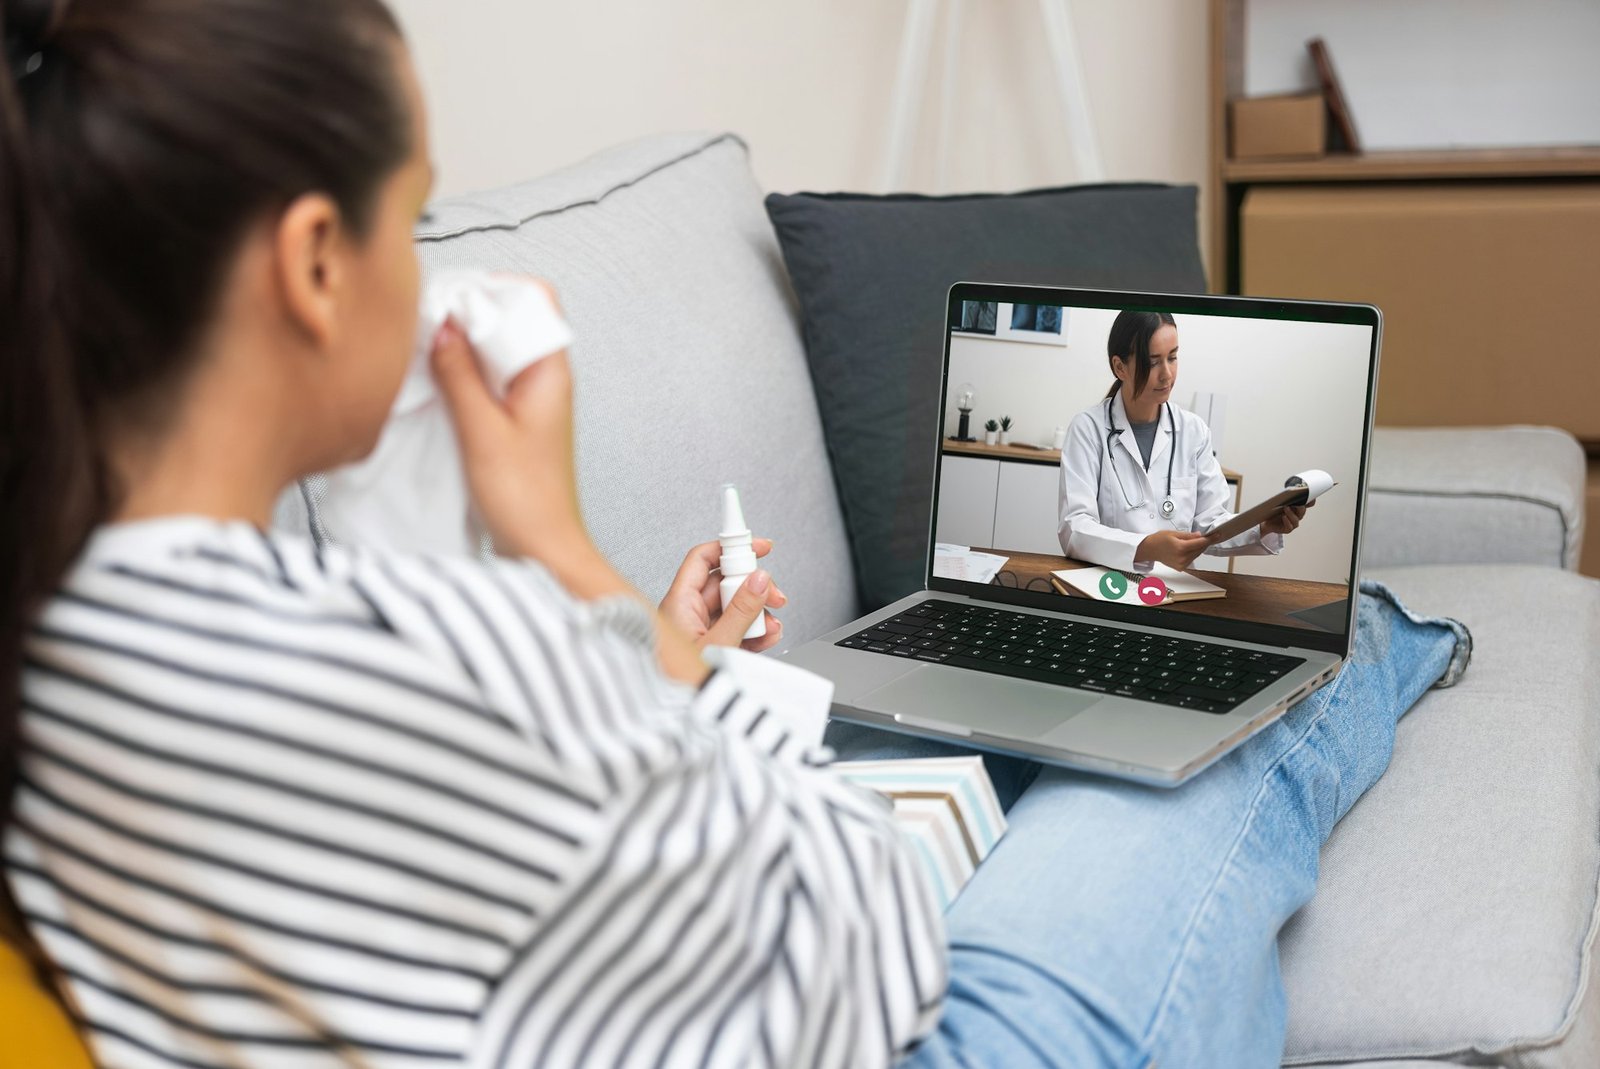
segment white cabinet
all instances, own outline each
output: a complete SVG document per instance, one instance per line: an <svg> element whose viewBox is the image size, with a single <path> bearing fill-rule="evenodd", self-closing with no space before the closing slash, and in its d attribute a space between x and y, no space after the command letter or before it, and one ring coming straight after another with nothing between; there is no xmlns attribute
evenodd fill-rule
<svg viewBox="0 0 1600 1069"><path fill-rule="evenodd" d="M1001 454L997 457L956 455L954 449L941 455L941 479L935 535L937 541L1002 551L1035 553L1059 556L1062 551L1057 533L1060 478L1059 453L1027 451L1017 447L990 447L972 444L961 449ZM1233 495L1233 511L1239 511L1242 485L1240 474L1224 468L1223 473ZM1234 559L1228 558L1228 569L1233 571Z"/></svg>
<svg viewBox="0 0 1600 1069"><path fill-rule="evenodd" d="M1057 533L1060 468L1056 465L1015 462L1001 462L994 518L992 546L998 549L1056 555L1062 553Z"/></svg>
<svg viewBox="0 0 1600 1069"><path fill-rule="evenodd" d="M937 541L985 548L1053 554L1061 553L1056 531L1058 466L945 454L941 459L942 469L935 536Z"/></svg>
<svg viewBox="0 0 1600 1069"><path fill-rule="evenodd" d="M1001 468L1014 466L996 460L948 455L941 456L941 473L935 530L935 541L985 548L992 546L995 532L996 500Z"/></svg>

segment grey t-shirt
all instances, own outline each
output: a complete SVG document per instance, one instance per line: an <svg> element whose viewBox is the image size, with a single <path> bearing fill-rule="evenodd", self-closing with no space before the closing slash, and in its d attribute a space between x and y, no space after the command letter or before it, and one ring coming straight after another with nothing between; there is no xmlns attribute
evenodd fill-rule
<svg viewBox="0 0 1600 1069"><path fill-rule="evenodd" d="M1157 418L1147 423L1129 423L1143 458L1144 466L1148 470L1156 432L1160 422L1159 411Z"/></svg>

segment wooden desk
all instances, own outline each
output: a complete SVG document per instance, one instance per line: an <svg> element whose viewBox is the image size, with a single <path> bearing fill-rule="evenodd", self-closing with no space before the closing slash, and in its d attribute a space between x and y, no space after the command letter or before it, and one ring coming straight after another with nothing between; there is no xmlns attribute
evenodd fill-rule
<svg viewBox="0 0 1600 1069"><path fill-rule="evenodd" d="M1227 591L1227 597L1174 603L1163 607L1167 611L1296 627L1321 633L1326 631L1288 614L1349 598L1348 586L1342 584L1193 569L1196 576ZM1003 549L972 547L976 551L1008 556L1009 560L993 583L997 585L1012 585L1001 577L1008 573L1016 578L1015 586L1027 588L1031 583L1035 591L1049 585L1052 571L1089 567L1093 565L1061 556L1014 552ZM1085 597L1073 591L1073 597Z"/></svg>

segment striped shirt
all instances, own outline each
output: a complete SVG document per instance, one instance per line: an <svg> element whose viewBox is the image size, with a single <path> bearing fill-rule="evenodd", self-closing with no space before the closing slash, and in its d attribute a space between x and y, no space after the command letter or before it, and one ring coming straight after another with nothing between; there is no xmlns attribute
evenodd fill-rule
<svg viewBox="0 0 1600 1069"><path fill-rule="evenodd" d="M101 529L32 631L24 667L24 763L4 852L10 884L102 1067L265 1067L269 1069L626 1066L886 1066L934 1025L947 981L941 918L881 799L843 783L720 672L697 690L669 681L656 666L651 615L631 598L581 603L531 562L476 562L319 547L242 524L176 517Z"/></svg>

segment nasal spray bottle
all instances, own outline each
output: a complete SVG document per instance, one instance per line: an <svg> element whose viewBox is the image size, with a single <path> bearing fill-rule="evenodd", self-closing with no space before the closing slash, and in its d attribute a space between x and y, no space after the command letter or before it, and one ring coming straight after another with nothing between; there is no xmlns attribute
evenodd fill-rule
<svg viewBox="0 0 1600 1069"><path fill-rule="evenodd" d="M721 575L720 590L721 603L725 611L745 580L757 567L752 535L745 522L738 493L732 483L723 485L722 519L719 540L721 549L720 566ZM761 638L766 634L764 611L754 621L743 637L747 639Z"/></svg>

